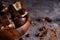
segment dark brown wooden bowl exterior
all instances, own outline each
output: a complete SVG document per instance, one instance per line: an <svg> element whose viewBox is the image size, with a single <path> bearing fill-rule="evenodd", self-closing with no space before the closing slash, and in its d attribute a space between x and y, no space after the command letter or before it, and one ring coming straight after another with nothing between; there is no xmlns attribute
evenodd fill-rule
<svg viewBox="0 0 60 40"><path fill-rule="evenodd" d="M30 19L31 21L30 16L28 13L27 18L28 16L26 23L22 26L21 27L16 29L19 33L19 36L21 36L26 33L26 32L28 29L30 25Z"/></svg>

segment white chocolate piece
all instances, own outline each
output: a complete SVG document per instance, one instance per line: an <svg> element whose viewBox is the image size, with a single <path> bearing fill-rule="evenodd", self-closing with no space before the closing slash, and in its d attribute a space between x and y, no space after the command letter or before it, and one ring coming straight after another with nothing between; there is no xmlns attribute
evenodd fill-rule
<svg viewBox="0 0 60 40"><path fill-rule="evenodd" d="M20 0L18 3L17 1L14 5L13 3L13 6L17 11L21 9L22 8L21 5Z"/></svg>
<svg viewBox="0 0 60 40"><path fill-rule="evenodd" d="M22 20L26 20L26 18L22 18Z"/></svg>
<svg viewBox="0 0 60 40"><path fill-rule="evenodd" d="M10 28L15 28L15 26L13 22L11 21L13 20L9 20L10 22L11 23L7 26Z"/></svg>
<svg viewBox="0 0 60 40"><path fill-rule="evenodd" d="M27 15L28 14L27 10L22 16L23 17Z"/></svg>
<svg viewBox="0 0 60 40"><path fill-rule="evenodd" d="M4 29L4 25L3 27L2 25L1 30Z"/></svg>

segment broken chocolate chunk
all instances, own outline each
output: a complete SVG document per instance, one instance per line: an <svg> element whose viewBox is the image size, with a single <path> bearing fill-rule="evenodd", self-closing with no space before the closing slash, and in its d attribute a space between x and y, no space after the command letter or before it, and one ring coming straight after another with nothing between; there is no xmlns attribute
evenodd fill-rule
<svg viewBox="0 0 60 40"><path fill-rule="evenodd" d="M39 31L45 31L46 29L44 26L40 28Z"/></svg>
<svg viewBox="0 0 60 40"><path fill-rule="evenodd" d="M48 22L52 22L52 19L51 19L47 17L44 19Z"/></svg>

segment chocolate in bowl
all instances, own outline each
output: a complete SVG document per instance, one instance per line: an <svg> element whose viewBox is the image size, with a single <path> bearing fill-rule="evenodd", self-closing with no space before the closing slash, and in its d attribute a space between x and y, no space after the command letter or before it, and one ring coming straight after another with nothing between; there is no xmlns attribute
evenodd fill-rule
<svg viewBox="0 0 60 40"><path fill-rule="evenodd" d="M14 22L12 23L13 25L14 23L15 27L14 29L11 25L11 29L9 26L8 29L2 28L4 29L0 29L0 40L14 40L20 37L25 34L29 27L30 23L30 14L29 13L25 16L24 17L26 18L26 22L22 25L18 27L18 26L15 25L17 23L15 23L13 19L12 21L12 18L8 18L11 19L11 22ZM13 13L12 11L11 13ZM12 15L10 16L12 17ZM4 12L5 12L5 11L4 10ZM15 16L14 15L14 17L15 17Z"/></svg>
<svg viewBox="0 0 60 40"><path fill-rule="evenodd" d="M25 34L28 29L30 25L30 16L31 15L27 14L27 20L25 24L20 27L16 28L13 28L0 30L0 39L5 40L3 39L8 40L14 40L20 37Z"/></svg>

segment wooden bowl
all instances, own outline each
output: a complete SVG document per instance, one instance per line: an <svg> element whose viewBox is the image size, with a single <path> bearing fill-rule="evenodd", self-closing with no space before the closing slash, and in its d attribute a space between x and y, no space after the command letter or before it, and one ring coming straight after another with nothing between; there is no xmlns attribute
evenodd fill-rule
<svg viewBox="0 0 60 40"><path fill-rule="evenodd" d="M25 15L27 16L27 20L25 24L18 28L6 29L0 30L0 40L14 40L20 37L25 34L29 27L31 19L30 16L30 14ZM26 9L26 6L25 8L22 2L21 3L23 7L21 8Z"/></svg>
<svg viewBox="0 0 60 40"><path fill-rule="evenodd" d="M25 34L29 27L30 23L30 16L31 15L27 14L27 19L26 23L22 26L18 28L14 29L9 29L5 30L7 29L0 30L0 40L14 40L20 37Z"/></svg>

